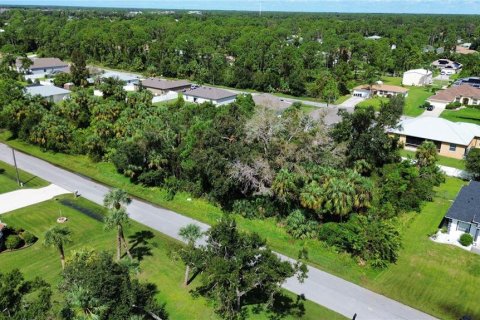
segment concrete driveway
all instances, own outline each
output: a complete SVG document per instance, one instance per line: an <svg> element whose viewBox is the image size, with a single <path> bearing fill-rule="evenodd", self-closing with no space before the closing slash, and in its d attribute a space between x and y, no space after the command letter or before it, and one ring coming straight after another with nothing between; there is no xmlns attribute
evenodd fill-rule
<svg viewBox="0 0 480 320"><path fill-rule="evenodd" d="M365 98L360 97L352 96L341 104L339 106L342 108L353 108L359 103L365 100Z"/></svg>
<svg viewBox="0 0 480 320"><path fill-rule="evenodd" d="M439 117L441 113L445 110L445 106L435 106L434 110L430 111L426 110L419 116L423 117Z"/></svg>

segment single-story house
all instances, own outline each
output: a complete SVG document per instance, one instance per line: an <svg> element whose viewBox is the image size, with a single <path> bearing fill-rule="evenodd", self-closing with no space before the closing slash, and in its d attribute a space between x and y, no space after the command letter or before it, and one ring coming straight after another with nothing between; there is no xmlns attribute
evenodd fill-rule
<svg viewBox="0 0 480 320"><path fill-rule="evenodd" d="M385 97L389 98L400 94L406 97L408 94L408 89L399 86L380 84L376 84L372 86L366 85L362 85L358 86L353 89L353 96L365 98L369 98L374 96Z"/></svg>
<svg viewBox="0 0 480 320"><path fill-rule="evenodd" d="M472 54L479 53L475 50L470 49L470 47L460 46L456 46L455 52L459 54Z"/></svg>
<svg viewBox="0 0 480 320"><path fill-rule="evenodd" d="M262 94L253 95L252 97L255 104L256 105L260 106L280 112L283 111L292 105L292 103L288 102L281 98L271 94L266 93L262 93Z"/></svg>
<svg viewBox="0 0 480 320"><path fill-rule="evenodd" d="M22 72L34 74L52 74L60 72L68 72L70 66L65 62L58 58L32 58L32 65L26 70L23 69L22 63L20 57L16 62L16 67L18 72Z"/></svg>
<svg viewBox="0 0 480 320"><path fill-rule="evenodd" d="M472 181L468 185L463 186L452 205L449 209L444 218L444 224L447 228L447 233L457 239L459 239L462 234L466 233L470 233L474 240L474 245L477 245L480 239L480 182Z"/></svg>
<svg viewBox="0 0 480 320"><path fill-rule="evenodd" d="M424 69L415 69L407 71L403 74L403 76L402 85L413 86L423 86L432 84L433 80L433 76L432 78L433 73L431 71Z"/></svg>
<svg viewBox="0 0 480 320"><path fill-rule="evenodd" d="M459 63L448 59L439 59L430 64L434 67L441 70L441 74L450 75L455 74L460 72L462 68L462 64Z"/></svg>
<svg viewBox="0 0 480 320"><path fill-rule="evenodd" d="M146 89L150 91L155 95L163 95L171 91L178 92L192 88L191 87L191 83L185 80L167 80L156 78L149 78L141 81L141 86ZM135 85L138 87L140 85Z"/></svg>
<svg viewBox="0 0 480 320"><path fill-rule="evenodd" d="M439 91L434 95L427 99L428 102L436 107L444 108L448 104L454 102L459 102L464 105L480 105L480 89L466 84L461 84Z"/></svg>
<svg viewBox="0 0 480 320"><path fill-rule="evenodd" d="M459 86L463 84L469 85L476 88L480 88L480 77L468 77L466 78L458 79L458 80L454 82L453 86Z"/></svg>
<svg viewBox="0 0 480 320"><path fill-rule="evenodd" d="M110 72L106 72L99 77L102 79L113 78L123 82L127 85L137 85L141 82L139 76L134 75L121 72L116 72L112 71Z"/></svg>
<svg viewBox="0 0 480 320"><path fill-rule="evenodd" d="M56 103L66 99L70 96L71 91L51 85L34 85L25 87L25 93L32 95L30 96L35 96L39 95L49 101Z"/></svg>
<svg viewBox="0 0 480 320"><path fill-rule="evenodd" d="M203 87L199 87L187 91L183 94L185 101L196 103L200 104L206 102L210 102L216 105L222 105L231 103L235 101L237 94L233 93L233 92L222 89L211 87L205 87L201 86Z"/></svg>
<svg viewBox="0 0 480 320"><path fill-rule="evenodd" d="M466 155L471 148L480 148L480 126L470 123L456 122L452 122L442 118L432 117L419 117L404 120L399 123L399 128L389 130L389 133L399 136L399 141L403 144L405 149L415 150L426 140L433 142L436 146L438 154L444 156L452 158L461 159Z"/></svg>

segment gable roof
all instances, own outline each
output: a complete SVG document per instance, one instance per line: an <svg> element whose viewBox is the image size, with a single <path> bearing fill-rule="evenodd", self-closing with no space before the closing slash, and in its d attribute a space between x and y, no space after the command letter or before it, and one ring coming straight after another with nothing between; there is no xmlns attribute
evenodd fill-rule
<svg viewBox="0 0 480 320"><path fill-rule="evenodd" d="M218 100L228 98L233 98L237 96L238 95L234 93L229 91L217 88L209 87L199 87L188 91L184 93L185 96L189 96L206 99L211 100Z"/></svg>
<svg viewBox="0 0 480 320"><path fill-rule="evenodd" d="M25 88L26 93L32 95L32 96L39 95L43 97L50 97L56 95L63 94L67 94L71 92L71 91L51 85L32 85L34 86L29 86Z"/></svg>
<svg viewBox="0 0 480 320"><path fill-rule="evenodd" d="M456 144L466 146L468 146L474 137L480 137L480 126L470 123L456 122L452 122L445 119L433 117L420 117L416 118L408 119L399 122L400 128L391 130L388 132L392 133L409 136L430 140Z"/></svg>
<svg viewBox="0 0 480 320"><path fill-rule="evenodd" d="M139 77L135 75L121 72L108 71L101 75L101 78L104 79L110 78L114 78L121 81L128 82L135 81L139 80Z"/></svg>
<svg viewBox="0 0 480 320"><path fill-rule="evenodd" d="M474 222L478 223L480 220L480 182L475 181L471 181L468 186L463 186L455 200L452 205L449 209L445 216L447 218L456 219L465 222Z"/></svg>
<svg viewBox="0 0 480 320"><path fill-rule="evenodd" d="M433 96L427 100L446 102L452 102L458 97L467 97L471 98L480 99L480 89L471 86L466 84L460 84L462 85L455 86L439 91Z"/></svg>
<svg viewBox="0 0 480 320"><path fill-rule="evenodd" d="M191 85L191 83L185 80L167 80L156 78L149 78L142 81L141 82L143 87L150 88L164 90L166 90L178 88L183 87L187 87Z"/></svg>
<svg viewBox="0 0 480 320"><path fill-rule="evenodd" d="M409 70L404 73L404 75L407 74L414 74L427 75L432 74L432 72L426 69L411 69L413 70Z"/></svg>
<svg viewBox="0 0 480 320"><path fill-rule="evenodd" d="M382 84L376 84L372 86L372 90L382 91L398 93L404 93L408 92L408 89L398 86ZM368 85L362 85L355 87L354 90L370 90L370 86Z"/></svg>
<svg viewBox="0 0 480 320"><path fill-rule="evenodd" d="M29 69L31 70L38 69L59 68L63 68L68 67L67 63L58 58L36 58L32 59L33 64L31 65ZM17 66L21 67L21 62L17 60Z"/></svg>

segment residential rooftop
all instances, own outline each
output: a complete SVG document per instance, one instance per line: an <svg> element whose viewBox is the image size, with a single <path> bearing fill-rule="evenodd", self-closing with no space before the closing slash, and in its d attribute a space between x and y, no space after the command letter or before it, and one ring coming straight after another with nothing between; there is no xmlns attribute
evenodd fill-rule
<svg viewBox="0 0 480 320"><path fill-rule="evenodd" d="M453 122L442 118L430 117L418 117L404 120L399 123L400 127L389 131L391 133L415 137L433 141L437 141L456 144L464 146L468 146L475 137L480 137L480 126L471 123Z"/></svg>
<svg viewBox="0 0 480 320"><path fill-rule="evenodd" d="M128 82L139 80L140 77L136 75L120 72L110 71L108 72L106 72L103 74L101 76L102 79L113 78L117 79L121 81Z"/></svg>
<svg viewBox="0 0 480 320"><path fill-rule="evenodd" d="M459 86L465 84L465 85L469 85L473 87L480 88L480 77L468 77L466 78L459 79L452 85L455 86Z"/></svg>
<svg viewBox="0 0 480 320"><path fill-rule="evenodd" d="M471 222L480 223L480 182L475 181L471 181L467 186L463 186L452 205L445 216L447 218L459 220L465 222Z"/></svg>
<svg viewBox="0 0 480 320"><path fill-rule="evenodd" d="M31 59L33 63L32 64L29 68L31 70L39 69L60 68L64 68L68 67L68 63L65 62L58 58L54 58L50 57L51 58L33 58ZM18 58L16 64L19 68L20 67L22 66L20 58L19 60Z"/></svg>
<svg viewBox="0 0 480 320"><path fill-rule="evenodd" d="M466 97L476 99L480 99L480 89L467 84L462 84L460 85L452 86L452 87L439 91L433 96L428 99L429 101L450 102L454 101L458 97Z"/></svg>
<svg viewBox="0 0 480 320"><path fill-rule="evenodd" d="M281 111L286 109L292 105L292 103L288 102L283 99L271 94L265 93L261 93L263 94L253 95L254 104L275 110Z"/></svg>
<svg viewBox="0 0 480 320"><path fill-rule="evenodd" d="M191 85L191 83L185 80L168 80L156 78L149 78L142 81L141 82L143 87L162 90L168 90L182 87L186 87Z"/></svg>
<svg viewBox="0 0 480 320"><path fill-rule="evenodd" d="M431 74L433 73L429 70L425 69L411 69L413 70L409 70L405 72L405 74L416 73L416 74L427 75Z"/></svg>
<svg viewBox="0 0 480 320"><path fill-rule="evenodd" d="M67 94L71 92L71 91L51 85L33 85L31 86L27 86L25 89L26 93L32 95L32 96L39 95L43 97L50 97L56 95L63 94Z"/></svg>
<svg viewBox="0 0 480 320"><path fill-rule="evenodd" d="M408 89L398 86L382 84L376 84L371 87L372 90L400 93L404 93L408 92ZM370 86L368 85L361 85L354 88L356 90L370 90Z"/></svg>
<svg viewBox="0 0 480 320"><path fill-rule="evenodd" d="M235 93L222 89L211 87L199 87L185 92L184 95L211 100L220 100L222 99L235 97L238 95Z"/></svg>

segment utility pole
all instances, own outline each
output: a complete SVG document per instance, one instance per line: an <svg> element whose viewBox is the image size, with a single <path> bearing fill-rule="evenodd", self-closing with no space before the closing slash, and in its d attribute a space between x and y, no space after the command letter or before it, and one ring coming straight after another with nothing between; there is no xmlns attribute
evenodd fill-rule
<svg viewBox="0 0 480 320"><path fill-rule="evenodd" d="M12 147L12 154L15 168L16 172L16 176L18 185L21 186L21 182L20 181L18 169L15 155L15 151Z"/></svg>

